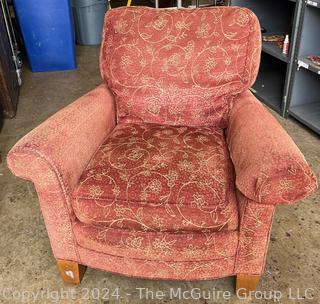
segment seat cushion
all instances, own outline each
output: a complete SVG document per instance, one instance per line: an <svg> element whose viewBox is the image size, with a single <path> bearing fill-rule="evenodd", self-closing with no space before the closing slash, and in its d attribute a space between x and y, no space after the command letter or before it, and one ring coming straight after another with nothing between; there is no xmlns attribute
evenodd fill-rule
<svg viewBox="0 0 320 304"><path fill-rule="evenodd" d="M114 228L131 229L143 231L209 231L236 230L238 226L238 213L234 187L233 168L226 145L223 130L206 127L186 127L146 124L119 124L95 154L80 178L79 184L73 195L72 203L76 216L82 223Z"/></svg>

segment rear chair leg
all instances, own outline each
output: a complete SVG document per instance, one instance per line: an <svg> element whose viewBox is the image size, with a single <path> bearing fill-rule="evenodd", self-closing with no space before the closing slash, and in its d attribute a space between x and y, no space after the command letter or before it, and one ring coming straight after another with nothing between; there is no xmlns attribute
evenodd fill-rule
<svg viewBox="0 0 320 304"><path fill-rule="evenodd" d="M65 283L77 284L81 284L80 283L83 277L87 267L85 266L72 261L62 260L57 260L57 264L62 278Z"/></svg>
<svg viewBox="0 0 320 304"><path fill-rule="evenodd" d="M258 275L237 275L236 278L236 291L238 295L243 296L247 296L250 292L255 291L259 283L260 276Z"/></svg>

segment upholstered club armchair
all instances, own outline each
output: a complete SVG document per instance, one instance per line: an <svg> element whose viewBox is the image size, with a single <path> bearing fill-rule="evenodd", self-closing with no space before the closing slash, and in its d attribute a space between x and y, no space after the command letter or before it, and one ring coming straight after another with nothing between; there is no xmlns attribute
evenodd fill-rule
<svg viewBox="0 0 320 304"><path fill-rule="evenodd" d="M294 143L273 117L248 90L255 80L259 66L261 47L260 27L257 18L250 10L234 7L191 9L154 9L142 7L112 9L106 14L100 60L101 73L104 83L54 115L24 137L9 151L8 164L15 175L34 182L53 251L64 281L78 284L86 266L131 276L155 279L192 280L209 279L237 275L237 288L248 291L255 288L263 272L274 211L277 204L291 204L305 197L316 189L317 183L303 156Z"/></svg>

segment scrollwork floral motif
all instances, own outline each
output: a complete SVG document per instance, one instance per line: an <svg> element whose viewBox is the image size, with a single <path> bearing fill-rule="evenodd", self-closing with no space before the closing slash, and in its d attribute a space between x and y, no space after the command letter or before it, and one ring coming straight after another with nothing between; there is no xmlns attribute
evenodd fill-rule
<svg viewBox="0 0 320 304"><path fill-rule="evenodd" d="M93 158L81 178L79 186L74 195L73 207L78 217L84 222L97 224L101 226L112 227L121 224L122 228L139 230L160 231L201 230L210 229L216 231L227 229L235 229L237 225L237 208L233 190L233 176L230 170L230 161L224 138L223 130L205 127L179 127L151 124L121 124L116 127L114 131Z"/></svg>
<svg viewBox="0 0 320 304"><path fill-rule="evenodd" d="M102 74L112 90L116 93L118 108L118 122L136 122L141 121L174 125L192 125L196 126L207 125L223 126L229 109L229 103L233 96L250 87L255 77L259 62L259 56L252 55L260 52L260 29L256 18L249 10L230 7L226 8L183 10L154 10L147 8L122 8L111 11L106 19L106 24L101 54L102 62ZM108 42L113 41L114 45Z"/></svg>

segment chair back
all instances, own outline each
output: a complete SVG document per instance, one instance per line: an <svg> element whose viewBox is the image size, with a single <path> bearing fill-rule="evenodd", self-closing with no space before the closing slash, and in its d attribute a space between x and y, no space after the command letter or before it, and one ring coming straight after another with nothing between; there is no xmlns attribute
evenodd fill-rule
<svg viewBox="0 0 320 304"><path fill-rule="evenodd" d="M105 21L100 59L101 75L116 96L118 122L144 122L177 125L226 127L229 112L234 96L249 88L255 80L260 62L261 44L261 33L259 23L255 15L248 9L236 7L220 7L193 9L157 9L145 7L122 7L109 10L105 17Z"/></svg>

